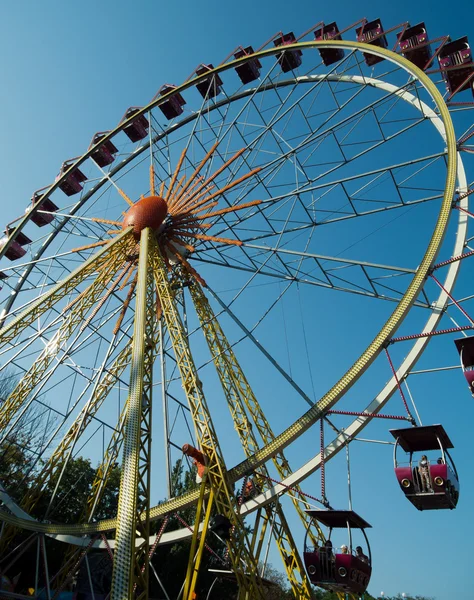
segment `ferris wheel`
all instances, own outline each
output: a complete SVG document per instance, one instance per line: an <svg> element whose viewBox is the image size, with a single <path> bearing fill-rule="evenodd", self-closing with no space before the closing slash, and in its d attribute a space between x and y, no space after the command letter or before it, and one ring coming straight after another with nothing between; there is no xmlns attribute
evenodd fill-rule
<svg viewBox="0 0 474 600"><path fill-rule="evenodd" d="M449 455L452 440L440 425L422 425L406 380L432 338L469 331L474 324L453 291L463 260L469 256L469 210L474 69L468 39L430 38L424 24L383 28L381 21L361 21L348 27L320 23L300 35L278 32L259 48L239 47L217 66L202 63L182 85L164 84L147 106L128 108L116 128L95 134L86 153L64 162L54 183L36 191L24 213L6 227L1 249L1 371L17 379L0 407L1 443L15 444L18 427L33 415L41 425L39 450L30 456L31 483L21 498L15 482L1 481L2 575L11 578L23 551L38 544L36 597L58 598L94 549L101 549L112 567L110 598L148 598L152 577L170 598L152 561L159 545L190 543L190 554L178 597L189 600L195 592L207 539L214 535L224 549L215 576L233 581L242 598L263 598L266 582L257 569L267 540L275 544L296 598L311 598L311 583L357 598L368 588L372 568L368 541L357 550L351 538L344 552L329 550L332 529L364 530L370 525L354 510L333 510L343 502L326 493L325 474L331 460L377 418L392 421L397 448L410 453L409 468L397 464L399 485L416 508L455 508L459 494L458 477ZM99 465L80 519L72 525L60 519L69 498L59 491L70 461L80 455ZM121 476L116 517L101 518L101 504L109 477L119 464ZM59 573L48 572L45 536L64 543L65 559ZM185 464L197 467L197 487L177 494L176 475ZM457 342L467 379L471 383L474 348L467 337ZM438 465L416 467L412 454L436 449L443 455ZM304 554L289 522L290 510L307 534ZM11 542L18 528L30 533L13 549ZM322 489L316 492L311 485L318 470ZM451 316L452 308L459 309L464 325ZM193 523L183 516L193 506Z"/></svg>

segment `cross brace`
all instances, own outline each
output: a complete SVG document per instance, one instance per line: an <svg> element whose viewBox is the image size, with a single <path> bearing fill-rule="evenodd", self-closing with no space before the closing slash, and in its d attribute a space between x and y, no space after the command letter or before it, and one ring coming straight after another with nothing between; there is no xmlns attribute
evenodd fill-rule
<svg viewBox="0 0 474 600"><path fill-rule="evenodd" d="M179 369L183 387L189 403L199 447L207 459L207 472L209 484L213 492L215 505L218 513L226 516L234 527L233 535L228 544L230 561L237 580L242 598L247 594L249 598L261 599L263 595L263 586L258 576L256 562L250 551L242 520L235 511L236 503L232 487L228 480L225 464L216 433L188 343L182 322L168 278L166 264L156 244L153 259L155 279L164 317Z"/></svg>
<svg viewBox="0 0 474 600"><path fill-rule="evenodd" d="M239 439L246 455L251 457L258 449L258 443L251 423L247 415L245 407L246 405L259 432L264 440L274 436L261 408L249 385L225 335L199 283L192 282L189 289L226 398ZM266 508L267 518L273 521L272 531L294 594L296 598L311 598L311 585L308 579L300 556L280 503ZM273 460L281 476L291 473L288 462L281 452ZM301 510L298 501L293 500L305 527L310 525L307 515ZM269 479L259 478L259 485L268 486ZM322 534L317 529L317 538L321 540ZM268 475L267 468L262 466L263 473Z"/></svg>

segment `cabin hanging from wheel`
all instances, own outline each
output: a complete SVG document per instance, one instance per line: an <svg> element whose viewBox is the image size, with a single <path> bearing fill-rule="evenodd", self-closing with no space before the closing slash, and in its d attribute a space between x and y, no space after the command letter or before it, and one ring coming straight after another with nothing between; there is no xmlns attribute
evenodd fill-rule
<svg viewBox="0 0 474 600"><path fill-rule="evenodd" d="M335 41L342 39L336 21L323 26L314 32L314 36L316 41L332 40ZM320 48L319 52L325 66L329 66L341 60L344 56L344 50L336 48Z"/></svg>
<svg viewBox="0 0 474 600"><path fill-rule="evenodd" d="M16 234L15 239L11 243L8 249L6 250L5 255L10 261L14 261L19 259L23 257L26 253L24 246L31 244L32 240L23 233L20 232ZM6 234L0 240L0 249L4 247L11 235L15 232L15 228L12 228L7 226L4 232Z"/></svg>
<svg viewBox="0 0 474 600"><path fill-rule="evenodd" d="M30 212L34 206L38 206L38 211L31 217L31 221L39 227L42 227L50 223L54 220L54 213L59 209L49 198L45 197L44 191L48 188L43 188L34 192L31 201L31 205L28 207L26 212Z"/></svg>
<svg viewBox="0 0 474 600"><path fill-rule="evenodd" d="M457 471L448 451L453 445L442 425L435 425L412 427L404 429L389 430L396 440L394 451L394 469L400 487L409 501L419 510L455 509L459 496L459 483ZM398 462L397 453L399 447L409 455L403 462Z"/></svg>
<svg viewBox="0 0 474 600"><path fill-rule="evenodd" d="M119 151L110 139L99 145L99 146L91 155L91 159L101 168L109 165L115 160L115 156ZM98 144L110 132L98 132L93 137L89 149Z"/></svg>
<svg viewBox="0 0 474 600"><path fill-rule="evenodd" d="M400 49L404 57L421 69L425 68L432 55L431 47L428 41L428 36L424 21L414 26L408 27L403 31L397 35L399 42Z"/></svg>
<svg viewBox="0 0 474 600"><path fill-rule="evenodd" d="M122 130L133 143L137 142L143 139L148 135L149 123L145 116L142 114L137 117L128 125ZM130 119L142 109L139 107L129 107L120 122L121 123Z"/></svg>
<svg viewBox="0 0 474 600"><path fill-rule="evenodd" d="M470 392L474 397L474 335L469 337L464 337L454 341L460 357L461 365L464 375L469 387Z"/></svg>
<svg viewBox="0 0 474 600"><path fill-rule="evenodd" d="M236 67L235 70L242 83L245 84L249 83L259 78L260 74L260 70L262 66L260 61L256 58L244 63ZM244 56L250 55L254 53L253 46L249 46L245 48L241 48L236 52L234 54L234 58L237 59L241 58Z"/></svg>
<svg viewBox="0 0 474 600"><path fill-rule="evenodd" d="M76 158L64 161L62 165L57 179L62 178L65 173L68 173L66 177L60 182L59 187L67 196L71 196L82 191L83 185L87 178L79 168L70 168L77 160Z"/></svg>
<svg viewBox="0 0 474 600"><path fill-rule="evenodd" d="M302 64L302 51L298 49L299 50L286 50L276 55L278 61L283 72L285 73L295 69ZM296 39L293 31L288 33L279 35L273 42L275 47L281 47L296 43Z"/></svg>
<svg viewBox="0 0 474 600"><path fill-rule="evenodd" d="M370 22L366 22L362 27L356 29L357 39L358 42L362 42L382 48L387 48L388 42L380 19L378 19ZM385 59L368 53L363 53L367 66L373 66Z"/></svg>
<svg viewBox="0 0 474 600"><path fill-rule="evenodd" d="M158 107L166 118L170 120L182 114L184 109L183 108L186 103L184 99L180 93L175 93L163 102L158 105ZM154 100L159 96L163 96L171 92L176 89L176 86L172 84L164 84L159 90L153 99Z"/></svg>
<svg viewBox="0 0 474 600"><path fill-rule="evenodd" d="M469 89L474 92L474 65L472 61L472 53L467 36L449 42L442 47L438 56L439 65L446 85L447 91L451 94Z"/></svg>
<svg viewBox="0 0 474 600"><path fill-rule="evenodd" d="M362 595L369 585L372 569L371 565L372 561L369 542L364 530L372 526L352 510L322 510L310 509L305 512L318 522L326 526L329 530L325 544L318 547L312 547L307 545L309 528L306 533L304 548L304 562L311 583L324 589L338 593ZM334 546L333 530L341 529L347 532L348 539L344 538L344 543L339 546L342 538L339 538ZM364 541L362 542L368 550L366 555L363 548L354 541L355 532L360 532Z"/></svg>
<svg viewBox="0 0 474 600"><path fill-rule="evenodd" d="M220 94L222 90L223 81L218 74L213 74L196 84L196 87L200 94L205 99L213 98ZM213 70L215 66L212 64L200 64L195 71L197 77Z"/></svg>

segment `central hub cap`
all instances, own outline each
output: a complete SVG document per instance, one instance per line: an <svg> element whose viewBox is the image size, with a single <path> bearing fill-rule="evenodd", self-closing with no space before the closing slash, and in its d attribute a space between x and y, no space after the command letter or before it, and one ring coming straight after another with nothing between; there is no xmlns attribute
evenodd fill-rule
<svg viewBox="0 0 474 600"><path fill-rule="evenodd" d="M156 196L150 196L141 199L130 208L125 215L122 225L122 230L133 226L133 234L136 239L139 239L142 230L148 227L156 231L162 224L167 214L167 203L162 197Z"/></svg>

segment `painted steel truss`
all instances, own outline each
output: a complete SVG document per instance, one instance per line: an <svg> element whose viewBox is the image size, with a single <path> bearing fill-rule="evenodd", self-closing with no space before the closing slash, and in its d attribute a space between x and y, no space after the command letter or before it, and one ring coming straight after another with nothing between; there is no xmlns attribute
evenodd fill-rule
<svg viewBox="0 0 474 600"><path fill-rule="evenodd" d="M189 289L204 334L230 410L235 427L246 456L251 456L260 448L251 423L247 415L246 408L264 443L268 443L274 436L270 426L239 364L231 346L207 299L199 282L191 282ZM296 598L311 598L311 586L280 503L266 507L267 519L273 522L273 533L289 580ZM302 509L297 499L293 496L293 503L305 528L309 528L311 539L314 545L320 544L325 540L321 531L312 527L311 520ZM272 459L282 479L291 474L291 469L282 451ZM262 471L267 477L259 478L259 486L264 488L269 486L268 470L263 464ZM298 486L294 491L304 502L304 496Z"/></svg>
<svg viewBox="0 0 474 600"><path fill-rule="evenodd" d="M153 262L156 285L164 317L179 369L183 387L189 403L199 447L207 459L207 477L214 496L214 502L218 513L227 516L233 527L232 537L228 544L230 561L237 580L242 598L263 598L262 585L258 577L256 561L250 550L250 545L245 534L243 522L235 510L237 503L230 483L228 479L224 459L199 378L170 283L165 262L156 245L153 252Z"/></svg>

